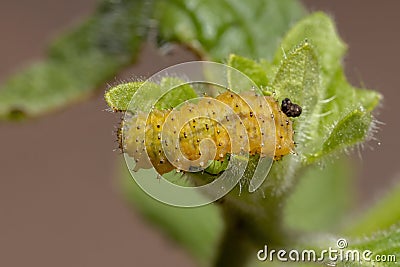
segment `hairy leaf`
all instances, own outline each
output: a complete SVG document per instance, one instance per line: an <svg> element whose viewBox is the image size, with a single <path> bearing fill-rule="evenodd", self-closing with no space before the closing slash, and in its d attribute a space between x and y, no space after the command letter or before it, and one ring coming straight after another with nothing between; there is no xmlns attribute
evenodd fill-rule
<svg viewBox="0 0 400 267"><path fill-rule="evenodd" d="M281 49L278 49L274 59L274 64L276 65L286 58L286 53L301 42L307 40L314 45L315 52L318 58L321 74L322 88L324 89L330 82L332 76L341 66L342 58L346 50L346 46L338 35L333 21L325 14L321 12L316 12L305 18L295 25L288 33L281 44ZM320 93L324 93L322 89Z"/></svg>
<svg viewBox="0 0 400 267"><path fill-rule="evenodd" d="M8 80L5 84L0 87L0 119L9 119L38 116L86 97L95 89L113 76L119 70L132 61L139 50L143 38L146 34L146 22L151 11L151 1L134 1L124 0L122 1L103 1L93 16L75 30L55 41L50 49L48 58L41 62L34 64Z"/></svg>
<svg viewBox="0 0 400 267"><path fill-rule="evenodd" d="M123 83L110 88L110 90L106 92L105 99L110 108L116 111L125 111L133 108L140 110L141 106L136 106L134 107L130 106L132 98L135 96L135 102L131 104L137 104L143 105L151 99L159 99L155 106L158 109L167 109L175 107L185 101L192 98L196 98L197 95L193 88L182 80L174 77L164 77L159 84L151 82L133 82ZM144 86L140 94L134 95L142 86ZM166 90L170 90L167 93L163 94Z"/></svg>
<svg viewBox="0 0 400 267"><path fill-rule="evenodd" d="M310 163L324 155L334 152L340 152L345 148L365 140L369 133L370 125L357 124L360 128L356 130L364 134L364 138L357 138L353 140L348 140L349 136L343 136L344 145L331 146L326 143L332 141L333 129L344 120L346 116L356 109L359 109L366 117L370 117L369 113L377 106L381 97L379 93L370 90L358 89L350 85L343 74L342 58L346 50L346 47L338 35L333 22L328 16L318 11L302 20L293 27L286 36L281 45L282 49L277 51L274 61L275 65L281 62L286 62L289 57L288 52L294 46L306 39L312 46L318 62L319 82L318 91L319 97L312 117L308 116L305 129L310 129L300 133L301 136L296 141L304 148L304 143L309 147L303 151L307 154L302 159ZM300 102L306 110L310 108L308 104L304 104ZM285 83L292 83L289 79ZM273 86L271 90L276 90Z"/></svg>
<svg viewBox="0 0 400 267"><path fill-rule="evenodd" d="M248 58L247 58L233 54L231 54L228 61L228 65L240 71L246 75L257 85L262 88L266 87L269 83L268 76L268 69L264 66Z"/></svg>
<svg viewBox="0 0 400 267"><path fill-rule="evenodd" d="M161 37L168 41L178 41L192 48L204 58L220 61L224 60L229 53L233 53L252 58L264 58L271 59L274 51L278 48L279 41L283 34L288 30L290 25L299 19L304 13L302 6L295 0L282 0L278 1L270 0L252 0L248 1L232 0L215 1L211 0L173 0L171 1L161 1L156 10L156 16L158 20Z"/></svg>

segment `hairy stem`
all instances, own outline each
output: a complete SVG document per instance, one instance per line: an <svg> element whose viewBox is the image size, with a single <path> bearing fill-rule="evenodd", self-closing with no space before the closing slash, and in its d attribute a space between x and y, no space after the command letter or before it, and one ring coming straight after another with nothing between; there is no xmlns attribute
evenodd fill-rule
<svg viewBox="0 0 400 267"><path fill-rule="evenodd" d="M235 188L221 202L221 207L223 211L226 228L221 241L217 257L214 266L246 266L247 261L256 255L257 251L267 245L272 248L282 248L292 241L295 237L289 230L284 227L282 220L282 208L285 195L277 197L262 198L253 194L248 194L240 196Z"/></svg>
<svg viewBox="0 0 400 267"><path fill-rule="evenodd" d="M251 257L251 252L254 251L254 246L249 238L248 234L245 228L245 223L242 218L238 217L234 218L230 216L226 216L226 227L220 243L218 253L214 265L216 267L222 266L239 267L244 267Z"/></svg>

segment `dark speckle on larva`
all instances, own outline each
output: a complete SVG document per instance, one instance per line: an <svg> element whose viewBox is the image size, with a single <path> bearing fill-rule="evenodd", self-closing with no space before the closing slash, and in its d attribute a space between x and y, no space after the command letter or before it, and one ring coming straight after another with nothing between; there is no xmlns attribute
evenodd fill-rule
<svg viewBox="0 0 400 267"><path fill-rule="evenodd" d="M196 103L186 103L176 110L153 110L149 115L140 113L132 117L128 126L124 128L124 137L125 151L137 161L136 169L154 167L161 175L177 168L171 162L184 164L185 160L198 163L185 166L179 166L179 170L202 169L206 162L196 162L204 156L199 149L203 139L210 139L215 145L215 152L212 159L219 160L225 158L227 154L239 154L245 149L241 141L246 142L247 152L252 155L258 154L262 157L270 157L277 160L294 151L293 131L292 126L287 114L272 96L259 96L250 91L239 94L227 92L217 96L216 98L204 97ZM164 152L163 145L168 144L169 150Z"/></svg>

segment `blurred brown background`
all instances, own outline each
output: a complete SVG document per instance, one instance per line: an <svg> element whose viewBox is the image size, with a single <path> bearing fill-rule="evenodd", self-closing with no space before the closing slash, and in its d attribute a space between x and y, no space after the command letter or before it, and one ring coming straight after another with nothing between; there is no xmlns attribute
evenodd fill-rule
<svg viewBox="0 0 400 267"><path fill-rule="evenodd" d="M130 209L119 194L115 169L120 156L112 150L117 147L112 133L118 117L104 111L106 107L102 97L105 87L100 88L96 97L41 119L21 124L13 123L0 123L0 266L12 267L17 266L97 266L194 266L192 260L182 250L151 227ZM362 152L363 159L359 161L359 203L374 201L391 184L400 169L398 152L400 148L400 129L397 118L399 93L397 88L399 81L398 66L400 61L399 10L400 2L395 0L380 2L373 0L334 1L324 0L312 1L303 1L310 10L325 10L335 18L340 34L349 45L349 52L345 60L348 77L353 84L375 89L382 93L386 99L377 119L385 123L377 135L382 145L373 140ZM0 0L0 81L32 61L44 57L46 44L60 32L76 24L94 9L96 1L60 0ZM148 76L165 67L176 63L196 59L186 51L175 51L173 56L161 57L154 48L146 46L136 66L126 71L124 75Z"/></svg>

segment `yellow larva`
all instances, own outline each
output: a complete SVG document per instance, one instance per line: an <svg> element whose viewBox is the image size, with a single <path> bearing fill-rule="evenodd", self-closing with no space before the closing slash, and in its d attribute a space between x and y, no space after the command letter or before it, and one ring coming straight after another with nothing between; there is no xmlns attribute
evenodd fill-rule
<svg viewBox="0 0 400 267"><path fill-rule="evenodd" d="M146 169L154 167L160 175L175 169L189 169L193 167L202 168L208 163L202 160L201 141L208 139L214 143L214 150L210 149L203 150L203 154L213 152L211 160L224 160L227 154L235 154L243 152L244 146L240 142L232 141L232 136L238 140L245 140L248 145L245 147L250 155L258 154L262 157L270 157L276 160L294 151L292 123L288 116L298 116L301 112L301 108L286 99L282 102L282 110L277 101L272 96L257 96L252 91L239 94L231 92L226 92L214 98L204 97L196 103L186 103L177 110L153 110L150 114L140 113L135 115L125 124L124 131L123 150L136 160L136 170L141 168ZM218 105L219 101L223 105Z"/></svg>

